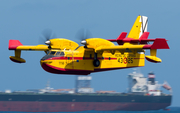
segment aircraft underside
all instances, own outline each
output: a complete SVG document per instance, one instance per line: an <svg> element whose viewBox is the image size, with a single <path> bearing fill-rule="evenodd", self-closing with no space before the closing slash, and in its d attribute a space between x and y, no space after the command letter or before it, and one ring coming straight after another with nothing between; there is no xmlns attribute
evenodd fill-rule
<svg viewBox="0 0 180 113"><path fill-rule="evenodd" d="M72 69L68 69L58 68L44 63L40 65L42 66L42 67L45 71L56 74L61 74L76 75L88 75L94 72L108 71L111 70L122 69L126 68L141 67L139 66L125 67L114 68L110 68L98 69L94 69L94 71L82 70Z"/></svg>

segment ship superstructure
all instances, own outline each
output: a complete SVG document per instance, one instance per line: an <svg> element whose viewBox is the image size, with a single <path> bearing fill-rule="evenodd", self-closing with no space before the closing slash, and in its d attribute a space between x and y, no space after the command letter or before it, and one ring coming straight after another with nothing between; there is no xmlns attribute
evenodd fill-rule
<svg viewBox="0 0 180 113"><path fill-rule="evenodd" d="M159 96L163 93L162 92L160 89L161 87L165 88L171 92L171 88L167 82L162 83L164 84L159 84L158 81L155 80L155 74L152 72L151 71L148 75L148 79L147 77L143 77L145 76L139 72L135 71L134 72L129 74L128 77L128 82L129 86L128 89L128 93L139 94L144 95L142 94L150 95ZM166 88L167 87L169 88Z"/></svg>
<svg viewBox="0 0 180 113"><path fill-rule="evenodd" d="M95 89L91 88L91 84L92 76L77 76L76 81L76 86L75 90L76 88L76 93L92 93L95 91L93 90Z"/></svg>

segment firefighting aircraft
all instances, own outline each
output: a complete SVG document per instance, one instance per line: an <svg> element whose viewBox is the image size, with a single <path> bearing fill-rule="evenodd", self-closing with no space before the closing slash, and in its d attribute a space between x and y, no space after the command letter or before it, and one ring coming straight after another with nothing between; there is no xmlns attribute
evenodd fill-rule
<svg viewBox="0 0 180 113"><path fill-rule="evenodd" d="M127 37L126 38L127 32L122 32L117 39L90 38L82 40L81 43L84 46L79 46L76 42L66 39L62 38L58 38L52 39L45 41L46 45L42 45L30 46L22 45L19 40L9 40L9 50L15 50L15 56L10 56L11 60L17 63L23 63L27 62L21 57L21 50L38 51L45 51L46 54L40 61L42 68L48 72L58 74L66 74L83 75L87 75L91 73L110 70L127 68L138 67L144 66L145 62L145 58L151 62L158 63L162 60L156 56L157 49L170 49L165 38L148 39L149 33L147 30L147 22L148 18L145 16L138 16ZM145 55L145 49L150 49L150 55ZM112 42L117 42L118 44L117 46ZM153 42L152 44L148 44L149 42Z"/></svg>

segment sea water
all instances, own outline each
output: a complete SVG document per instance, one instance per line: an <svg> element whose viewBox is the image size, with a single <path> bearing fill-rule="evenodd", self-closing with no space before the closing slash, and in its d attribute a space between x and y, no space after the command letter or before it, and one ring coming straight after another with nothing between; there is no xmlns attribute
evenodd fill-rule
<svg viewBox="0 0 180 113"><path fill-rule="evenodd" d="M161 110L149 111L84 111L70 112L22 112L8 111L0 111L0 113L180 113L180 107L170 107L165 110Z"/></svg>

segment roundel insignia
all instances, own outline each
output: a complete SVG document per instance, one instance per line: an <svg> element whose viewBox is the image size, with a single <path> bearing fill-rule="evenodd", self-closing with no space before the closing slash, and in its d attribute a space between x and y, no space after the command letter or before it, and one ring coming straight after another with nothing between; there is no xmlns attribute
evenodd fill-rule
<svg viewBox="0 0 180 113"><path fill-rule="evenodd" d="M125 56L123 60L124 64L127 64L127 58Z"/></svg>

